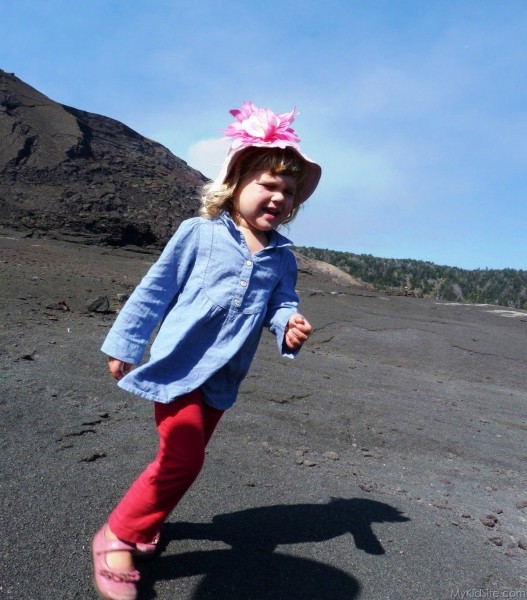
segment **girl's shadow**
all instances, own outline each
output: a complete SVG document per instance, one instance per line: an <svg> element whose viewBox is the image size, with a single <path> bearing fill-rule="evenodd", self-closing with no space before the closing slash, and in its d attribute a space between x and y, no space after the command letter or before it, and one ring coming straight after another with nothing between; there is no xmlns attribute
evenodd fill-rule
<svg viewBox="0 0 527 600"><path fill-rule="evenodd" d="M162 556L150 566L144 568L140 585L141 597L155 598L154 584L156 580L204 575L193 595L194 600L336 600L340 599L353 600L360 591L360 583L346 572L321 562L289 555L275 551L279 545L326 541L347 533L353 536L356 547L370 554L380 555L385 552L371 528L372 523L409 521L398 510L384 503L363 499L333 499L326 504L279 505L255 508L216 516L211 523L181 523L167 524L163 530L161 545L166 548L170 541L186 539L220 541L230 545L231 549L189 552L172 556Z"/></svg>

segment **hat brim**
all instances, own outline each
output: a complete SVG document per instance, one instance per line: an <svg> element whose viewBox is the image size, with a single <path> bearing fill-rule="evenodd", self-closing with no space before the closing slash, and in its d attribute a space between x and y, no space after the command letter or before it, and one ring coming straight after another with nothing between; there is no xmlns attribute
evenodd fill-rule
<svg viewBox="0 0 527 600"><path fill-rule="evenodd" d="M255 144L248 146L242 146L235 148L231 147L223 163L219 173L210 186L209 191L219 190L224 183L232 168L240 154L245 150L255 147L270 148L290 148L294 150L305 163L307 168L307 175L300 194L300 203L305 202L314 192L317 187L321 177L322 170L320 165L309 158L299 150L296 144L285 143L280 145L274 144Z"/></svg>

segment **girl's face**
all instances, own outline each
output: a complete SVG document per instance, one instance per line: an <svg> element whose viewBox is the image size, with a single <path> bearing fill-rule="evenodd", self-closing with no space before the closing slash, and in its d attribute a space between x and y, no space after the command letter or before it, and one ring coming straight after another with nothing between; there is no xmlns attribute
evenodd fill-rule
<svg viewBox="0 0 527 600"><path fill-rule="evenodd" d="M296 179L289 175L275 175L263 170L251 174L241 180L235 191L233 198L235 217L239 226L246 227L255 233L268 231L275 229L285 221L293 208L296 186Z"/></svg>

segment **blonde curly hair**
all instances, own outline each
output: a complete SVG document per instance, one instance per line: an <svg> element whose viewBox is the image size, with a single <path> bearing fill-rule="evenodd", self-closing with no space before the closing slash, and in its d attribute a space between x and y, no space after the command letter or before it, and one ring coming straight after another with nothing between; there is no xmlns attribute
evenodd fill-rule
<svg viewBox="0 0 527 600"><path fill-rule="evenodd" d="M301 192L308 173L306 162L293 148L265 148L252 146L241 152L221 186L213 188L211 183L204 187L201 202L200 215L206 218L211 219L218 217L222 211L227 211L234 219L235 213L233 202L234 195L240 182L253 173L264 171L276 175L285 175L294 177L296 181L296 191L292 210L283 223L289 223L296 217L301 205Z"/></svg>

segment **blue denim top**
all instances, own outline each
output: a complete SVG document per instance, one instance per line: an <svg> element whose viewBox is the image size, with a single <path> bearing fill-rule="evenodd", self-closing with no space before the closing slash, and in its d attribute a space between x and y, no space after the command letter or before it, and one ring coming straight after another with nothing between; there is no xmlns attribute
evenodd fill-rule
<svg viewBox="0 0 527 600"><path fill-rule="evenodd" d="M162 322L151 348L149 361L134 369L118 383L121 388L151 400L166 403L201 386L206 403L218 409L227 409L235 402L239 386L250 368L264 325L276 336L280 354L293 358L299 350L291 351L283 344L285 328L290 317L297 312L298 297L295 291L297 268L295 259L288 247L292 243L277 231L271 231L269 246L251 256L245 240L227 212L217 218L211 220L199 217L184 221L133 293L117 317L101 348L108 355L133 364L140 364L149 340L157 324Z"/></svg>

